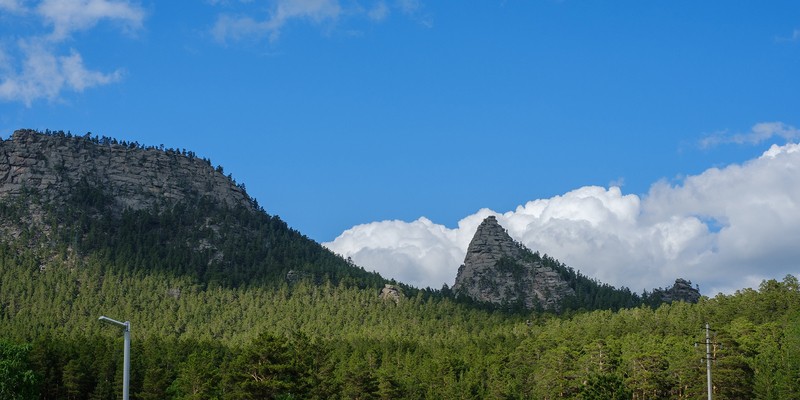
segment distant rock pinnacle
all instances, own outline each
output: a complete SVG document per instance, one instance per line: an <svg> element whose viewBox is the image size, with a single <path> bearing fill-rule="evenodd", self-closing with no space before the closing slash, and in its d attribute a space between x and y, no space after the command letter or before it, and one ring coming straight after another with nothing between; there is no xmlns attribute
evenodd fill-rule
<svg viewBox="0 0 800 400"><path fill-rule="evenodd" d="M489 216L481 223L468 247L464 263L459 269L453 289L457 293L466 295L478 301L500 305L504 304L519 305L529 309L539 307L546 309L559 310L561 301L568 296L574 295L574 291L557 271L542 264L540 260L527 249L513 240L493 216Z"/></svg>
<svg viewBox="0 0 800 400"><path fill-rule="evenodd" d="M672 287L668 289L655 289L652 294L653 297L660 302L670 303L678 301L693 303L697 303L701 296L698 289L692 286L692 282L678 277Z"/></svg>

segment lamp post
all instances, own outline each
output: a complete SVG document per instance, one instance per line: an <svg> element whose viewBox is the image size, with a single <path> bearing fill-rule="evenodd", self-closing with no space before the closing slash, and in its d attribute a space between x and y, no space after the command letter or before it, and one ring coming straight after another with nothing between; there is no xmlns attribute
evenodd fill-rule
<svg viewBox="0 0 800 400"><path fill-rule="evenodd" d="M129 387L130 365L130 321L121 322L101 315L98 320L123 328L124 336L124 355L123 378L123 400L129 400Z"/></svg>

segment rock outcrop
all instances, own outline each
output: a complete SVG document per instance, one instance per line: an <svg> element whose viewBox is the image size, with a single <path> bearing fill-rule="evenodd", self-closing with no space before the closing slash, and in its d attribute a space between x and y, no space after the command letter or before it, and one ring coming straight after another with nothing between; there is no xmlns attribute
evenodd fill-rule
<svg viewBox="0 0 800 400"><path fill-rule="evenodd" d="M489 216L481 223L468 247L464 263L459 269L453 289L456 294L463 294L477 301L500 305L519 305L529 309L540 308L559 311L563 298L574 295L574 291L556 270L545 265L531 255L530 251L512 239L494 216Z"/></svg>
<svg viewBox="0 0 800 400"><path fill-rule="evenodd" d="M679 301L691 303L696 303L700 300L701 295L698 289L692 286L692 282L678 277L672 287L668 289L655 289L651 295L660 302L669 303Z"/></svg>
<svg viewBox="0 0 800 400"><path fill-rule="evenodd" d="M120 143L114 140L60 134L45 134L30 130L16 130L8 140L0 140L0 199L30 191L36 192L44 201L58 200L73 193L74 187L82 182L93 188L101 188L103 194L112 198L118 210L131 209L137 210L149 208L165 201L177 202L193 196L208 197L216 203L231 206L242 205L246 207L254 206L242 187L236 184L219 169L213 168L209 161L197 158L191 153L160 149L153 147L145 148L136 144Z"/></svg>
<svg viewBox="0 0 800 400"><path fill-rule="evenodd" d="M390 284L385 284L380 293L379 297L384 300L390 300L396 303L398 303L405 297L401 291L397 286Z"/></svg>

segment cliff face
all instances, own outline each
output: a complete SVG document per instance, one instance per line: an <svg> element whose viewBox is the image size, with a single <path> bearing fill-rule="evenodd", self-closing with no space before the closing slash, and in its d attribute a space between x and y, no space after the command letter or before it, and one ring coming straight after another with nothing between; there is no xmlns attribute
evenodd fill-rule
<svg viewBox="0 0 800 400"><path fill-rule="evenodd" d="M467 295L475 300L495 304L517 304L529 309L540 307L545 309L558 310L563 299L576 293L557 271L543 264L535 258L529 257L530 252L512 239L497 221L495 217L491 216L485 219L478 228L468 248L464 263L459 269L453 289L455 293Z"/></svg>
<svg viewBox="0 0 800 400"><path fill-rule="evenodd" d="M8 140L0 141L0 199L30 191L36 192L44 201L58 201L69 195L76 185L83 183L100 188L104 194L114 199L116 209L145 209L164 202L178 202L192 196L208 197L216 203L232 206L241 205L254 208L244 190L211 166L209 162L184 153L121 144L115 141L91 139L87 137L42 134L31 130L16 130Z"/></svg>
<svg viewBox="0 0 800 400"><path fill-rule="evenodd" d="M691 303L697 303L701 296L698 289L692 286L691 282L681 278L678 278L670 289L654 289L652 296L660 302L664 302L669 303L679 301Z"/></svg>

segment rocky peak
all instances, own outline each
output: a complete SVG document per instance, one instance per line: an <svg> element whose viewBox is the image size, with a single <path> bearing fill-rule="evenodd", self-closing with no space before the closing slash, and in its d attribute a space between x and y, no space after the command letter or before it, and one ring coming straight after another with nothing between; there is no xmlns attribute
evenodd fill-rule
<svg viewBox="0 0 800 400"><path fill-rule="evenodd" d="M492 260L496 260L504 256L515 258L519 258L521 250L519 245L510 237L505 229L500 225L495 216L488 216L478 227L475 234L468 247L465 260L465 264L481 264Z"/></svg>
<svg viewBox="0 0 800 400"><path fill-rule="evenodd" d="M691 282L681 278L678 278L670 289L658 289L654 290L653 295L661 302L665 302L669 303L677 301L681 301L691 303L697 303L701 296L699 291L697 288L693 287Z"/></svg>
<svg viewBox="0 0 800 400"><path fill-rule="evenodd" d="M538 258L532 257L530 251L512 239L494 216L489 216L479 226L468 247L464 263L459 269L453 289L455 293L467 295L475 300L495 304L518 304L530 309L538 307L546 309L559 310L560 304L565 297L574 295L574 291L556 270L542 264Z"/></svg>
<svg viewBox="0 0 800 400"><path fill-rule="evenodd" d="M253 203L242 188L222 173L221 168L214 169L208 160L196 158L192 152L142 146L137 143L118 142L114 139L85 136L74 136L60 132L51 134L28 130L16 130L8 140L0 140L0 199L30 191L37 192L42 199L60 201L71 193L75 186L82 183L101 190L104 195L113 199L116 210L133 209L145 209L166 201L176 202L194 197L208 197L213 201L233 207L238 205L253 208Z"/></svg>

